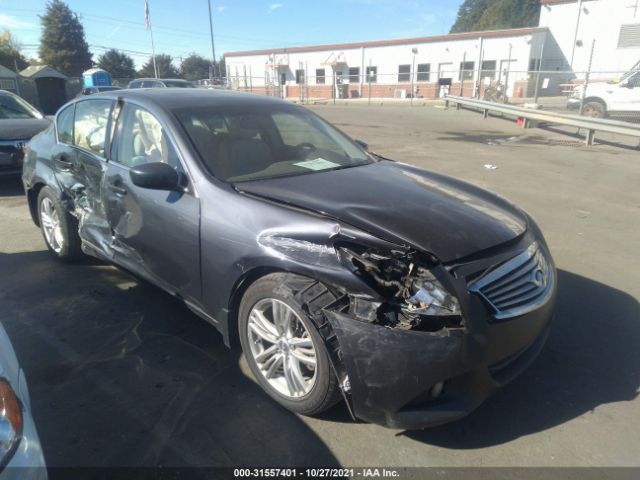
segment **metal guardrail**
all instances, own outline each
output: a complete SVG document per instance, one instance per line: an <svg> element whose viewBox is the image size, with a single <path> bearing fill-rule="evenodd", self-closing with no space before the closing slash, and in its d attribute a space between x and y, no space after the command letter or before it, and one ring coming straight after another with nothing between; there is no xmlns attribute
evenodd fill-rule
<svg viewBox="0 0 640 480"><path fill-rule="evenodd" d="M448 108L450 102L455 103L458 110L463 106L481 110L485 119L491 111L524 119L523 128L531 128L531 121L571 126L586 130L585 143L588 147L593 145L596 131L605 132L640 138L640 124L632 124L627 122L604 119L599 119L534 109L518 107L504 104L447 95L444 100Z"/></svg>

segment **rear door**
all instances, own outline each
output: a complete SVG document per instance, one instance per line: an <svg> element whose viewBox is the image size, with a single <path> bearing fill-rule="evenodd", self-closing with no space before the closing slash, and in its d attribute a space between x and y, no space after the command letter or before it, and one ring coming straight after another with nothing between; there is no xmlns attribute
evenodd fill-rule
<svg viewBox="0 0 640 480"><path fill-rule="evenodd" d="M71 187L71 192L75 202L76 212L80 214L80 235L83 240L99 250L104 252L103 244L109 240L109 230L106 221L106 214L101 197L101 185L107 169L106 152L111 125L111 115L115 102L110 99L101 99L90 98L76 102L73 133L73 140L76 153L76 163L75 178L78 182Z"/></svg>
<svg viewBox="0 0 640 480"><path fill-rule="evenodd" d="M169 132L153 114L141 106L125 102L119 115L106 176L103 185L103 199L107 212L107 218L112 234L113 255L117 262L165 289L197 303L200 297L200 247L199 237L200 203L188 179ZM152 162L165 162L177 170L185 181L184 191L166 191L141 188L131 182L129 172L134 166Z"/></svg>
<svg viewBox="0 0 640 480"><path fill-rule="evenodd" d="M62 193L63 198L74 199L73 187L80 182L80 172L77 160L76 152L73 142L74 114L75 110L75 103L68 106L59 112L56 117L56 142L51 151L51 166Z"/></svg>

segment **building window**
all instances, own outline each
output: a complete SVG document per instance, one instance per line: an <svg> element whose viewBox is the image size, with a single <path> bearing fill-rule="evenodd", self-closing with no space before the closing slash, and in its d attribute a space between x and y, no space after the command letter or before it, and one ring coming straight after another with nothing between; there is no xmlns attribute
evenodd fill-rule
<svg viewBox="0 0 640 480"><path fill-rule="evenodd" d="M325 84L325 69L323 68L321 69L316 69L316 84Z"/></svg>
<svg viewBox="0 0 640 480"><path fill-rule="evenodd" d="M430 64L418 64L417 67L417 81L420 82L429 82L430 78Z"/></svg>
<svg viewBox="0 0 640 480"><path fill-rule="evenodd" d="M640 47L640 23L634 24L621 25L619 35L618 44L618 48Z"/></svg>
<svg viewBox="0 0 640 480"><path fill-rule="evenodd" d="M375 66L370 66L366 67L366 74L367 76L366 81L372 83L376 83L377 81L377 67Z"/></svg>
<svg viewBox="0 0 640 480"><path fill-rule="evenodd" d="M7 90L16 90L16 85L15 80L11 79L4 79L0 80L0 89Z"/></svg>
<svg viewBox="0 0 640 480"><path fill-rule="evenodd" d="M480 77L480 80L483 81L488 78L491 80L494 80L496 75L496 69L497 61L482 61L482 69Z"/></svg>
<svg viewBox="0 0 640 480"><path fill-rule="evenodd" d="M305 82L305 73L303 69L298 69L295 71L296 83L297 84L304 84Z"/></svg>
<svg viewBox="0 0 640 480"><path fill-rule="evenodd" d="M349 83L359 83L360 79L360 68L358 67L351 67L353 68L349 68Z"/></svg>
<svg viewBox="0 0 640 480"><path fill-rule="evenodd" d="M472 80L473 78L475 65L474 62L461 62L460 65L459 80Z"/></svg>
<svg viewBox="0 0 640 480"><path fill-rule="evenodd" d="M410 82L411 66L412 65L406 64L404 65L399 65L398 70L398 82L401 83L405 83Z"/></svg>

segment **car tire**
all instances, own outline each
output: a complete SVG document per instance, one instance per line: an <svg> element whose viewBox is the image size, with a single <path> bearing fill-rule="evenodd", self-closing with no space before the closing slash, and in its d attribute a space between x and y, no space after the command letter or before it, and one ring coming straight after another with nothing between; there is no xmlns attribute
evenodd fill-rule
<svg viewBox="0 0 640 480"><path fill-rule="evenodd" d="M78 221L63 206L60 202L55 192L49 187L43 187L40 191L37 199L38 215L39 224L46 244L49 251L59 260L65 262L72 262L82 257L81 242L78 232Z"/></svg>
<svg viewBox="0 0 640 480"><path fill-rule="evenodd" d="M606 109L605 105L598 101L591 101L584 104L582 108L582 115L587 117L596 118L606 118Z"/></svg>
<svg viewBox="0 0 640 480"><path fill-rule="evenodd" d="M331 326L322 318L321 309L334 301L336 297L322 284L314 280L292 274L276 273L260 278L249 287L242 298L239 308L238 325L240 340L245 358L255 378L265 392L285 408L302 415L316 415L335 405L341 398L337 377L333 370L327 348L320 331L325 332L324 339ZM276 319L274 301L281 315L289 314L290 323L297 326L295 332L288 341L285 331L262 330L256 323L256 312L260 311L268 321ZM296 361L304 383L289 381L291 377L298 378L293 373L286 374L285 369L296 371ZM256 333L256 328L270 333L271 343ZM272 347L276 347L274 352L267 361L259 357ZM307 345L312 345L315 367L307 365L311 350ZM271 372L272 377L268 378L270 367L279 360L272 360L280 354L279 365ZM304 345L308 347L299 349L295 345ZM302 357L306 358L303 363L297 359ZM281 339L275 340L279 332ZM277 328L274 320L271 326Z"/></svg>

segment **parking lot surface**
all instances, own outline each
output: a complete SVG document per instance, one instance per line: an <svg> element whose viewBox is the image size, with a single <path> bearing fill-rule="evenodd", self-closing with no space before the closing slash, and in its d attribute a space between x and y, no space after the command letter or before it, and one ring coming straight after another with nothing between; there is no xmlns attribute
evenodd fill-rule
<svg viewBox="0 0 640 480"><path fill-rule="evenodd" d="M545 130L523 130L510 121L435 107L318 105L310 108L382 155L464 179L507 197L535 216L545 234L559 270L559 295L556 318L546 348L533 366L466 419L426 431L404 432L351 421L344 404L315 419L296 416L273 403L254 382L238 352L228 350L213 327L196 317L172 297L116 268L92 261L77 265L60 265L47 254L40 232L31 221L18 179L0 178L0 320L7 329L29 381L34 415L49 466L234 466L239 465L456 466L640 466L639 393L640 380L640 255L640 163L637 149L607 144L589 148L578 146L579 140Z"/></svg>

